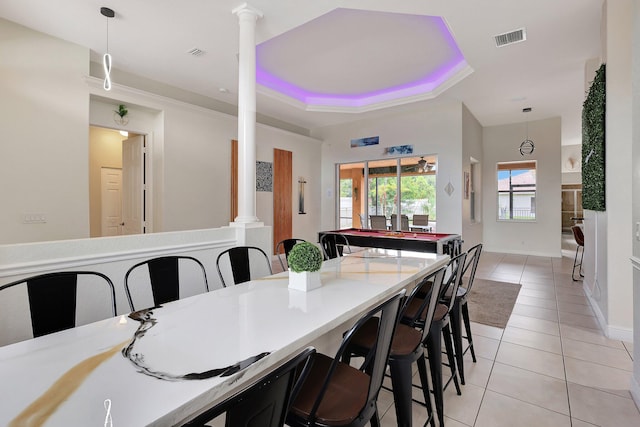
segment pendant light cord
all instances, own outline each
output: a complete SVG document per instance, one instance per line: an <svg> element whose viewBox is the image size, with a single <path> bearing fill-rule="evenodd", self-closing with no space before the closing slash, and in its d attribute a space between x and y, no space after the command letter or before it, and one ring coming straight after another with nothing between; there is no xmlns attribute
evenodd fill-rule
<svg viewBox="0 0 640 427"><path fill-rule="evenodd" d="M115 15L114 11L105 7L100 8L100 13L107 19L106 36L106 52L103 56L103 67L105 75L104 83L103 88L107 91L111 90L111 79L110 75L112 66L112 61L111 56L109 52L109 19L113 18Z"/></svg>

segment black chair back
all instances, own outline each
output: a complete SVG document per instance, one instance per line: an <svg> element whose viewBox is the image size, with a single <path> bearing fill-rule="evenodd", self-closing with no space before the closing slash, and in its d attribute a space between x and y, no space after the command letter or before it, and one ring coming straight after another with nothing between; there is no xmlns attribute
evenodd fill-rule
<svg viewBox="0 0 640 427"><path fill-rule="evenodd" d="M165 256L151 259L138 263L131 267L125 274L125 289L127 298L132 311L149 308L148 302L145 306L139 302L137 308L134 303L131 291L131 287L139 287L149 285L151 289L153 300L153 306L158 306L165 303L177 300L184 296L181 292L180 275L180 271L187 266L183 263L188 263L194 266L197 271L201 274L203 285L203 291L208 292L209 288L205 269L202 263L194 257L186 256ZM136 275L136 279L132 278ZM139 273L141 277L137 276Z"/></svg>
<svg viewBox="0 0 640 427"><path fill-rule="evenodd" d="M578 225L575 225L571 227L576 243L579 246L584 246L584 236L582 228Z"/></svg>
<svg viewBox="0 0 640 427"><path fill-rule="evenodd" d="M300 386L308 374L311 364L311 357L315 352L314 347L309 347L249 387L188 422L183 426L194 427L204 427L209 421L225 412L226 414L225 427L280 427L284 426L290 403L296 396Z"/></svg>
<svg viewBox="0 0 640 427"><path fill-rule="evenodd" d="M298 243L305 242L305 239L290 238L292 239L286 239L279 242L276 246L275 251L281 266L284 271L288 269L288 257L289 253L294 246ZM284 262L282 256L284 254Z"/></svg>
<svg viewBox="0 0 640 427"><path fill-rule="evenodd" d="M483 244L480 243L474 246L467 251L466 263L462 272L462 277L466 276L468 277L466 284L466 296L469 293L473 284L481 253L482 252ZM467 276L467 271L469 274Z"/></svg>
<svg viewBox="0 0 640 427"><path fill-rule="evenodd" d="M440 292L440 301L447 303L449 313L452 309L455 302L455 296L453 299L447 296L457 295L458 288L461 282L465 263L467 255L466 252L453 257L449 262L445 269L445 277Z"/></svg>
<svg viewBox="0 0 640 427"><path fill-rule="evenodd" d="M436 307L440 298L440 293L445 275L446 265L429 274L418 283L406 299L401 311L400 318L403 323L420 329L422 333L422 338L421 342L424 342L430 329L425 325L430 325L433 319Z"/></svg>
<svg viewBox="0 0 640 427"><path fill-rule="evenodd" d="M79 277L86 278L87 282L97 278L100 283L106 286L111 300L111 316L116 316L116 306L114 285L110 279L102 273L89 271L70 271L44 274L23 279L0 286L0 291L20 285L25 285L27 290L33 337L37 337L75 327L76 325L78 282ZM103 318L93 320L102 320Z"/></svg>
<svg viewBox="0 0 640 427"><path fill-rule="evenodd" d="M232 274L233 284L243 283L251 280L255 276L252 272L252 259L255 263L255 258L252 258L252 255L265 259L266 267L265 273L269 275L272 274L271 262L265 252L261 248L250 246L238 246L226 250L220 253L216 260L216 265L221 282L224 287L228 286L227 280L225 281L223 272L220 264L222 259L228 259Z"/></svg>
<svg viewBox="0 0 640 427"><path fill-rule="evenodd" d="M345 235L337 233L329 233L322 235L320 240L320 244L323 254L325 260L337 258L342 256L344 252L345 248L347 248L348 253L351 253L351 249L347 238Z"/></svg>

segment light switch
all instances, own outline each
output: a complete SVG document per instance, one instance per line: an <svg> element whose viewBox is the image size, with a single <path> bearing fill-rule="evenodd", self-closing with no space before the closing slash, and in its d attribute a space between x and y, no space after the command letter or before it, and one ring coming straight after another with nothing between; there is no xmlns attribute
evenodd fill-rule
<svg viewBox="0 0 640 427"><path fill-rule="evenodd" d="M25 213L24 215L23 213L23 218L22 223L25 224L29 224L46 223L46 215L43 213Z"/></svg>

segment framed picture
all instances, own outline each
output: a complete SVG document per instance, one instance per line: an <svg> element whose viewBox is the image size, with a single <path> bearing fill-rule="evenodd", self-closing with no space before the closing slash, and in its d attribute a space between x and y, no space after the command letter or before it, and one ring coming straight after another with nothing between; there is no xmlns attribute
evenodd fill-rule
<svg viewBox="0 0 640 427"><path fill-rule="evenodd" d="M413 152L413 145L399 145L397 146L386 147L385 150L385 154L388 155L401 155L412 154Z"/></svg>
<svg viewBox="0 0 640 427"><path fill-rule="evenodd" d="M355 139L351 139L350 144L351 148L362 147L370 146L379 144L379 136L372 136L374 137L370 137Z"/></svg>

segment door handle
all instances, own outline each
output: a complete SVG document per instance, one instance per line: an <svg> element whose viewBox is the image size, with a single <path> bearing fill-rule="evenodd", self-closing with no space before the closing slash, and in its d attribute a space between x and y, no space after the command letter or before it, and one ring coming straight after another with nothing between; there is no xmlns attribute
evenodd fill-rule
<svg viewBox="0 0 640 427"><path fill-rule="evenodd" d="M123 222L118 225L123 226L126 224Z"/></svg>

